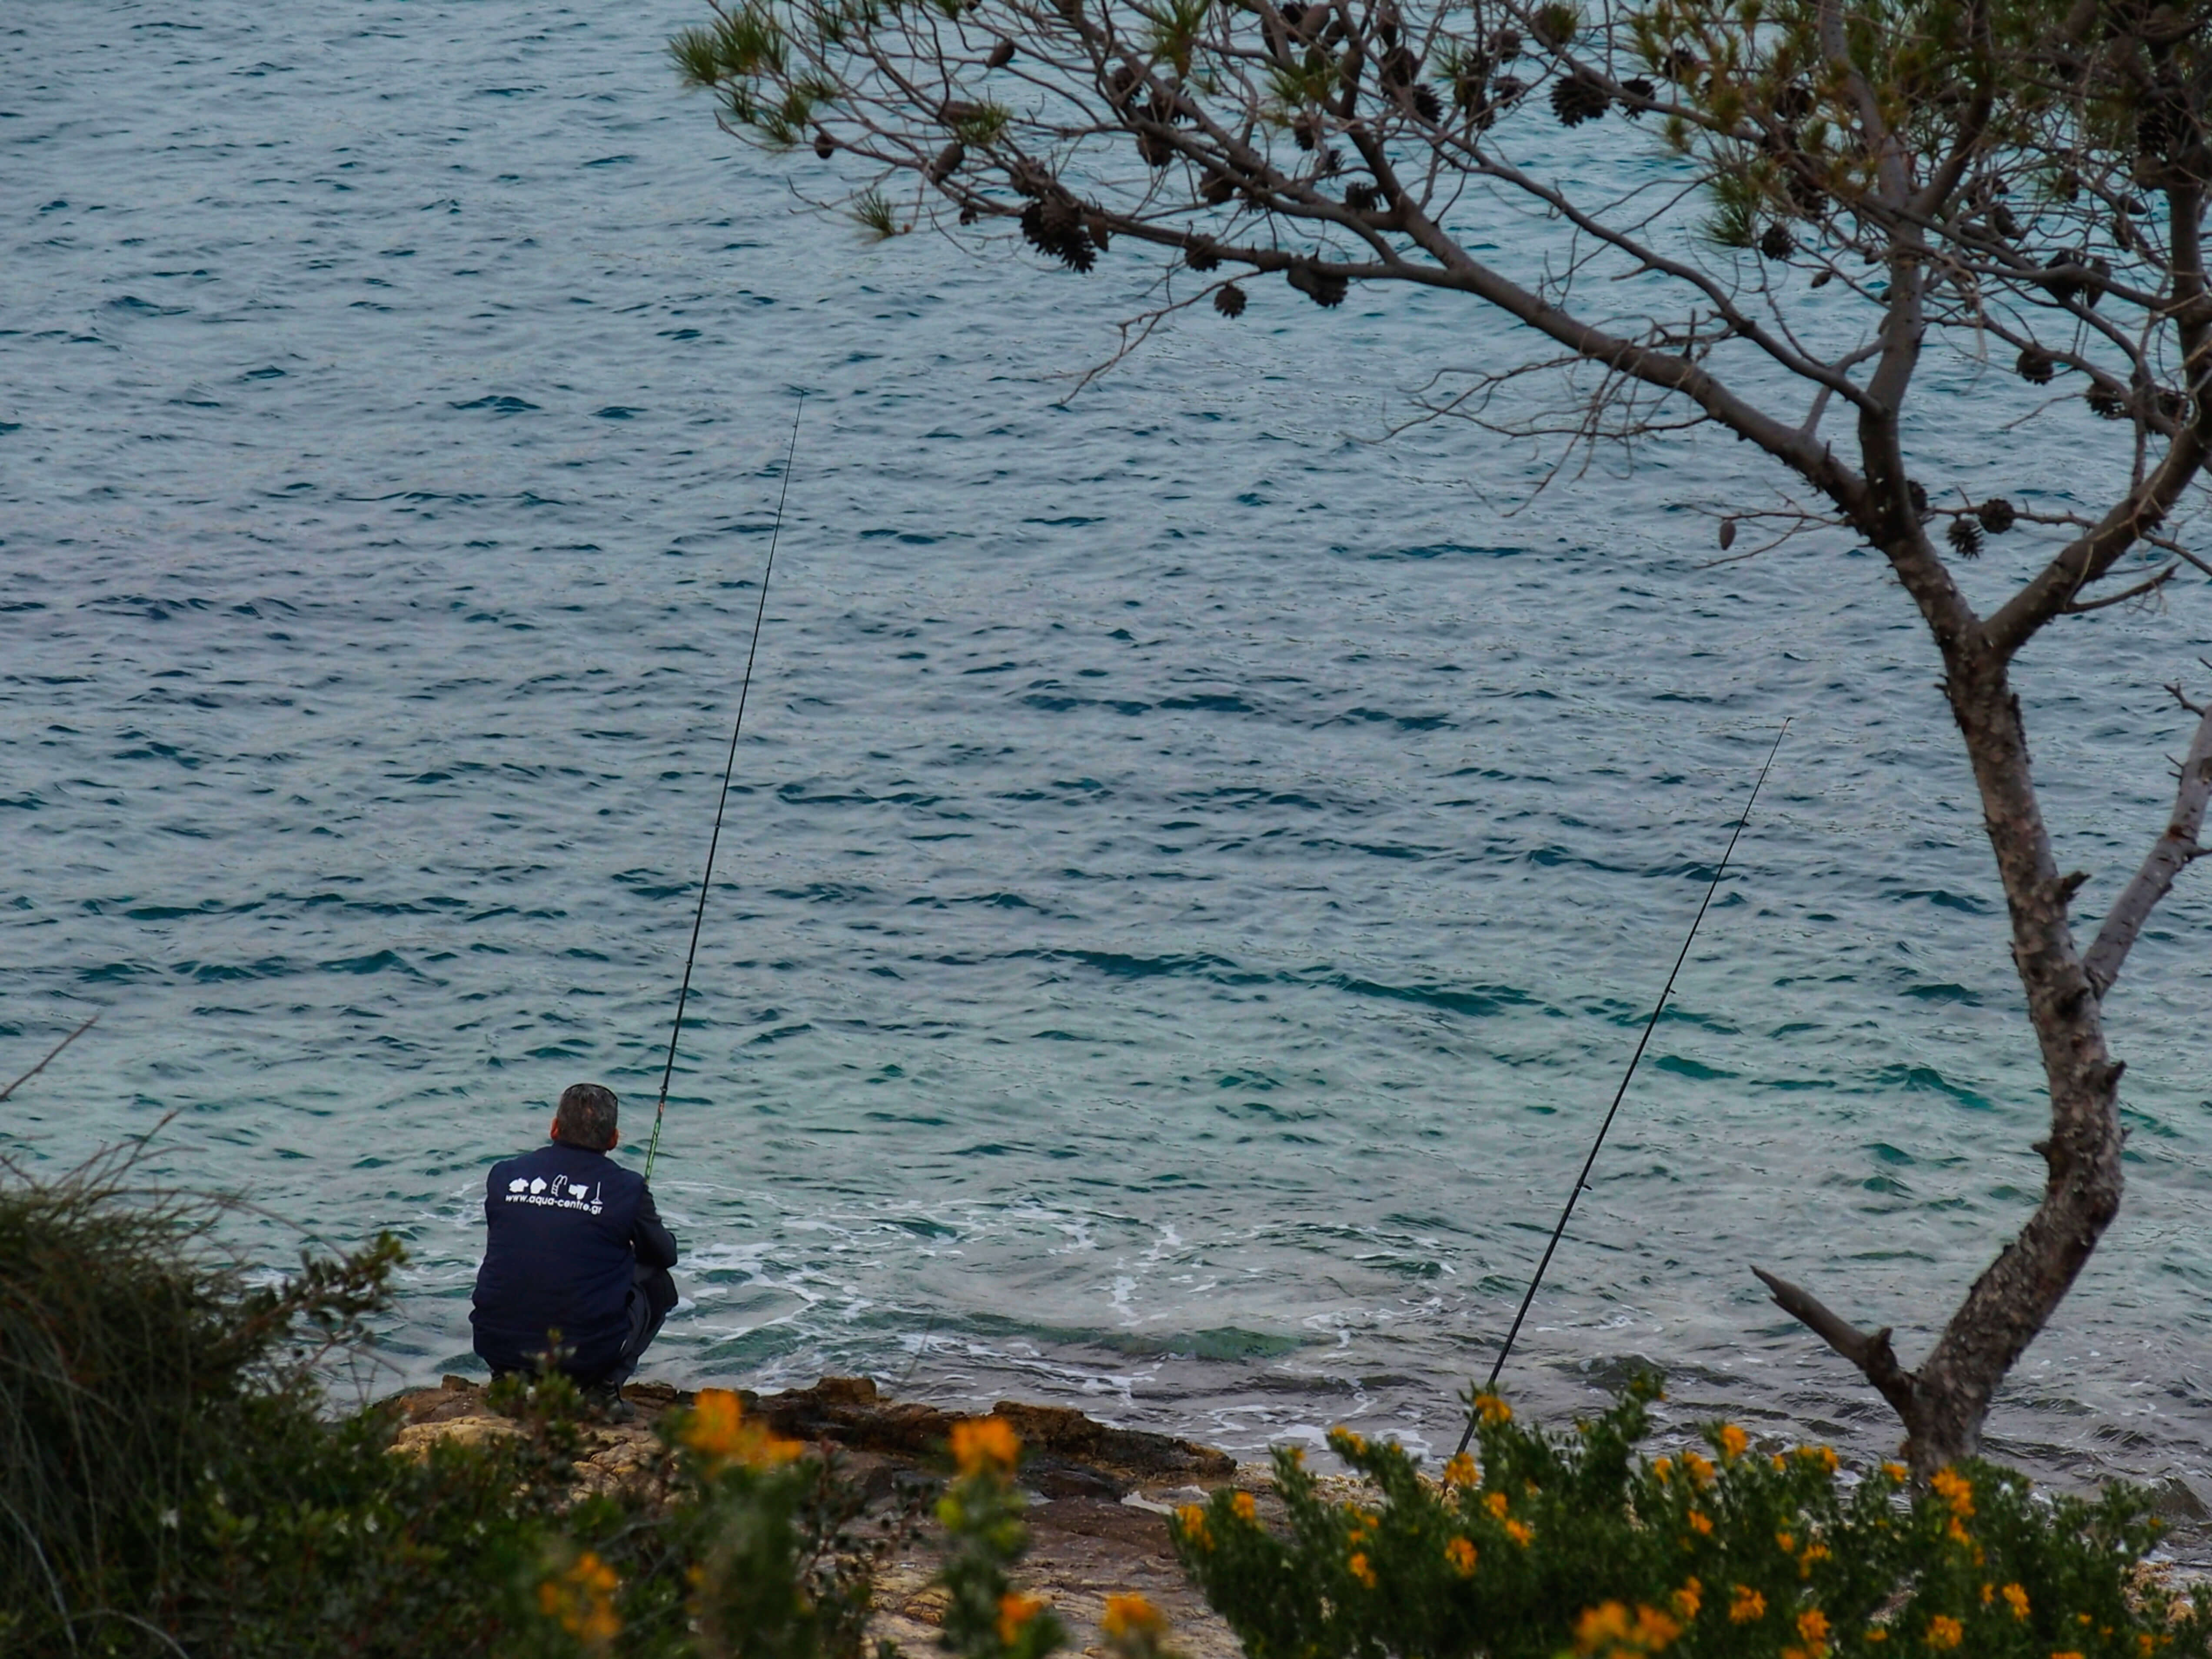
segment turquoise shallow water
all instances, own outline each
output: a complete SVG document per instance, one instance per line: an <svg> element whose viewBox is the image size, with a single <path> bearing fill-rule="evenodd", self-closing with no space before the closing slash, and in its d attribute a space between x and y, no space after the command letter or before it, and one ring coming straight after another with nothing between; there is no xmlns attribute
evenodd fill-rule
<svg viewBox="0 0 2212 1659"><path fill-rule="evenodd" d="M836 1369L952 1401L1023 1393L1247 1449L1346 1420L1428 1443L1449 1432L1448 1392L1495 1344L1778 722L1797 721L1508 1377L1540 1409L1567 1410L1639 1357L1669 1367L1680 1413L1723 1408L1882 1449L1887 1417L1756 1293L1755 1260L1899 1332L1906 1357L2033 1200L2039 1090L1974 807L1916 623L1875 560L1820 540L1716 571L1698 502L1750 489L1734 446L1669 441L1626 478L1601 467L1514 514L1538 464L1468 428L1384 435L1440 351L1496 344L1440 299L1361 293L1339 314L1265 290L1241 325L1194 319L1065 404L1146 292L1133 263L1079 283L912 237L874 248L797 199L821 178L737 150L673 85L659 48L690 3L78 6L28 0L0 28L0 1071L99 1009L98 1028L5 1109L0 1150L49 1171L163 1121L153 1167L266 1206L237 1237L258 1261L393 1227L415 1255L386 1344L392 1382L463 1365L483 1169L535 1137L560 1086L589 1075L649 1108L797 391L810 401L658 1188L690 1253L657 1368L775 1386ZM2112 1005L2132 1135L2127 1212L1998 1412L1999 1449L2054 1474L2206 1473L2212 888L2199 876L2161 914ZM2209 647L2203 593L2104 614L2043 644L2024 678L2053 817L2094 911L2156 829L2182 720L2158 688ZM2062 435L2006 440L2003 488L2063 495L2075 465Z"/></svg>

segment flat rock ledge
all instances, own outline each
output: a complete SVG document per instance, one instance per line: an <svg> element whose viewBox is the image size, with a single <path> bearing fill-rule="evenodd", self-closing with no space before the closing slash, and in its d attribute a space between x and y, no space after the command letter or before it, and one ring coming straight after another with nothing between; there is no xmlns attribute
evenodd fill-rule
<svg viewBox="0 0 2212 1659"><path fill-rule="evenodd" d="M1170 1543L1165 1517L1176 1507L1228 1483L1266 1493L1266 1470L1196 1443L1103 1425L1072 1408L1000 1401L992 1409L1023 1437L1030 1549L1018 1576L1024 1589L1048 1597L1070 1628L1076 1650L1092 1656L1106 1652L1098 1626L1108 1595L1140 1592L1173 1621L1173 1644L1191 1659L1238 1659L1240 1644L1183 1577ZM963 1415L882 1396L871 1379L826 1377L811 1388L766 1395L738 1389L748 1411L786 1437L835 1447L845 1471L885 1513L917 1483L941 1481L951 1427ZM638 1414L631 1424L586 1424L574 1496L620 1490L651 1495L663 1489L667 1468L654 1425L665 1411L692 1403L693 1393L650 1381L623 1390ZM936 1649L945 1597L930 1584L939 1565L940 1534L931 1519L917 1540L878 1568L872 1638L890 1638L912 1655ZM410 1390L396 1401L405 1418L393 1450L418 1456L438 1439L471 1443L519 1434L519 1425L489 1410L482 1385L449 1375L436 1387Z"/></svg>

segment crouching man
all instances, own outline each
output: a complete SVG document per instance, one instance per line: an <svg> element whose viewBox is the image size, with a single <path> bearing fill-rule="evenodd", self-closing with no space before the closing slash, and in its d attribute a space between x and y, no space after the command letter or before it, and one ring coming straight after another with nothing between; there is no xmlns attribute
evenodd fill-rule
<svg viewBox="0 0 2212 1659"><path fill-rule="evenodd" d="M644 1179L607 1156L619 1142L617 1096L602 1085L578 1083L562 1093L548 1146L493 1166L486 1189L487 1249L475 1284L471 1316L476 1352L496 1375L537 1370L548 1357L602 1408L618 1417L629 1414L618 1393L678 1299L669 1270L678 1261L678 1242L661 1224Z"/></svg>

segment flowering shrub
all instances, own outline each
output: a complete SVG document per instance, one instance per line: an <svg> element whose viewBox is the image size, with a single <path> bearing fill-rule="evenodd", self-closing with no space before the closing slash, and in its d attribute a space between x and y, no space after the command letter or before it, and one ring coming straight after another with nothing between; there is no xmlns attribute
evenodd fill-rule
<svg viewBox="0 0 2212 1659"><path fill-rule="evenodd" d="M1178 1512L1172 1529L1183 1564L1255 1659L1336 1659L1336 1656L1551 1659L1564 1653L1622 1659L1664 1652L1687 1659L1831 1659L1831 1656L1966 1654L1978 1659L2140 1659L2206 1654L2212 1605L2184 1606L2130 1574L2156 1534L2135 1497L2116 1491L2097 1503L2033 1498L2023 1477L1981 1463L1946 1470L1917 1491L1900 1464L1850 1477L1826 1447L1759 1449L1732 1424L1707 1429L1704 1449L1652 1458L1642 1454L1656 1383L1634 1383L1612 1409L1563 1436L1520 1426L1501 1399L1478 1399L1480 1455L1455 1457L1431 1480L1404 1449L1336 1430L1331 1446L1373 1486L1372 1498L1332 1501L1293 1450L1275 1453L1273 1481L1286 1516L1282 1527L1264 1524L1250 1493L1224 1491Z"/></svg>
<svg viewBox="0 0 2212 1659"><path fill-rule="evenodd" d="M1020 1519L1024 1499L1013 1479L1020 1452L1019 1440L1008 1425L996 1417L955 1424L951 1447L957 1474L936 1508L948 1541L942 1581L951 1595L944 1622L944 1644L968 1659L1042 1659L1065 1644L1066 1629L1045 1601L1014 1589L1010 1571L1026 1549L1026 1531Z"/></svg>
<svg viewBox="0 0 2212 1659"><path fill-rule="evenodd" d="M689 1413L670 1414L660 1431L681 1452L694 1486L677 1510L667 1548L688 1559L689 1612L701 1659L854 1659L863 1647L874 1554L853 1532L863 1505L859 1492L836 1478L831 1462L745 1416L739 1397L726 1390L704 1389Z"/></svg>

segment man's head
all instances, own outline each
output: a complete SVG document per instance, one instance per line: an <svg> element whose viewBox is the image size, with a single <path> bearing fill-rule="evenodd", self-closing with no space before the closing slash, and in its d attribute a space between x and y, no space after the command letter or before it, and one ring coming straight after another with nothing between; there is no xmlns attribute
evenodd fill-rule
<svg viewBox="0 0 2212 1659"><path fill-rule="evenodd" d="M598 1084L580 1083L568 1087L561 1096L550 1133L552 1139L574 1147L600 1152L611 1151L618 1143L618 1101L613 1091Z"/></svg>

